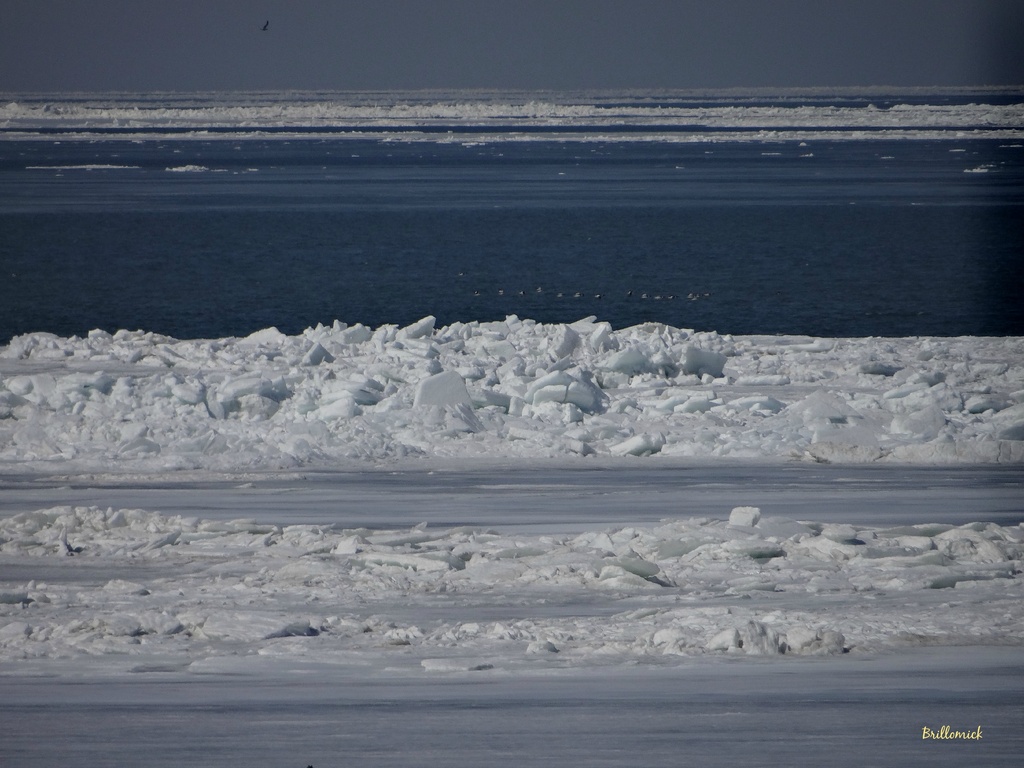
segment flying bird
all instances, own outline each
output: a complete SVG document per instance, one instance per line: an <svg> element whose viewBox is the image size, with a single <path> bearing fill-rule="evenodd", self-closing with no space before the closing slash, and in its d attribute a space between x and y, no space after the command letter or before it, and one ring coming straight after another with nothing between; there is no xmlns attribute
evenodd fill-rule
<svg viewBox="0 0 1024 768"><path fill-rule="evenodd" d="M261 31L267 31L269 26L269 20L267 20L261 29L263 30Z"/></svg>

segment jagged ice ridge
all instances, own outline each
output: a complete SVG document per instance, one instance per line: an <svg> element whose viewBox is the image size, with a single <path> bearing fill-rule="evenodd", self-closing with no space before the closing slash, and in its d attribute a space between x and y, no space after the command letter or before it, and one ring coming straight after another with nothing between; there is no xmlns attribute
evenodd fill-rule
<svg viewBox="0 0 1024 768"><path fill-rule="evenodd" d="M1024 338L817 338L790 336L732 336L649 323L619 330L592 317L570 324L543 324L511 316L502 321L457 323L438 329L432 316L408 326L319 325L293 337L268 328L243 338L180 340L142 331L91 332L84 338L37 333L16 337L0 351L0 461L9 466L60 462L70 470L122 466L148 470L286 468L411 457L522 457L653 456L838 462L1019 463L1024 459Z"/></svg>

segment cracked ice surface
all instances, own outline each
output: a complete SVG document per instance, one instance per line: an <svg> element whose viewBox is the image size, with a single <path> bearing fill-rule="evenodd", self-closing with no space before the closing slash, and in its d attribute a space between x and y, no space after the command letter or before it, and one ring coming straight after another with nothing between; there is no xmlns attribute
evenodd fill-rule
<svg viewBox="0 0 1024 768"><path fill-rule="evenodd" d="M909 524L886 523L883 511L866 517L792 519L758 509L757 482L742 491L745 507L666 503L661 515L635 509L627 495L566 497L543 523L513 482L498 511L438 512L446 485L418 490L430 496L432 526L396 525L387 501L347 512L367 522L358 528L331 514L331 485L319 487L317 509L274 513L273 494L261 495L259 520L230 520L219 504L242 518L257 496L170 496L156 488L139 507L80 504L96 477L119 490L227 475L236 481L277 471L295 480L322 470L483 462L469 504L497 499L505 468L541 462L580 468L678 466L730 460L751 461L764 476L815 463L873 464L879 467L1003 464L1009 473L1024 459L1024 341L1018 338L827 339L786 336L730 336L650 324L617 330L595 318L550 326L511 316L502 321L461 323L439 328L431 316L409 326L321 325L291 337L269 328L244 338L180 340L141 331L93 332L80 339L37 333L17 337L0 352L0 463L21 499L0 522L0 663L13 675L36 669L211 672L305 663L429 673L691 663L697 658L800 657L886 652L928 645L1018 645L1022 634L1020 567L1024 535L1012 512L996 522L951 520L933 491ZM406 521L417 487L398 484L390 490ZM194 510L194 517L160 511L159 499ZM885 502L883 486L862 498L864 506ZM69 479L69 488L43 488L48 478ZM483 521L478 525L444 525L444 519Z"/></svg>
<svg viewBox="0 0 1024 768"><path fill-rule="evenodd" d="M1024 527L987 524L872 527L761 516L756 508L741 507L720 518L665 519L662 523L561 534L502 532L482 527L379 529L206 520L135 510L65 506L19 514L0 521L0 567L27 573L45 563L44 578L4 584L0 602L0 659L9 671L62 663L76 669L99 657L119 671L213 672L246 669L268 661L440 672L679 664L709 656L814 656L887 652L927 645L1019 645L1024 634L1020 570L1024 547Z"/></svg>

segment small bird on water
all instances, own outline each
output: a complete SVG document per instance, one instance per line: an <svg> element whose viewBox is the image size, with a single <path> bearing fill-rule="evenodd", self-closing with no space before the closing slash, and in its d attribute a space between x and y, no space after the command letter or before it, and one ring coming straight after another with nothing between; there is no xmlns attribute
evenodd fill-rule
<svg viewBox="0 0 1024 768"><path fill-rule="evenodd" d="M263 30L261 31L268 31L269 24L269 20L267 20L261 29Z"/></svg>

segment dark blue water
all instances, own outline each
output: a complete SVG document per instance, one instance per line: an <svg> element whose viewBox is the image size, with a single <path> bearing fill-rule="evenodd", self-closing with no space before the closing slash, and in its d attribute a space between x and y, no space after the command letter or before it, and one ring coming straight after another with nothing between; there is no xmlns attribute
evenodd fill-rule
<svg viewBox="0 0 1024 768"><path fill-rule="evenodd" d="M109 136L97 142L68 139L0 142L0 344L21 333L39 331L82 335L92 328L152 330L182 338L242 335L272 325L292 334L318 322L407 323L431 313L441 322L498 319L512 313L550 323L595 315L619 328L645 321L735 333L799 333L831 336L1024 335L1024 148L999 141L821 141L776 143L504 142L475 145L347 139L149 139L141 143ZM207 172L175 173L166 168L203 165ZM986 173L964 173L986 164Z"/></svg>

